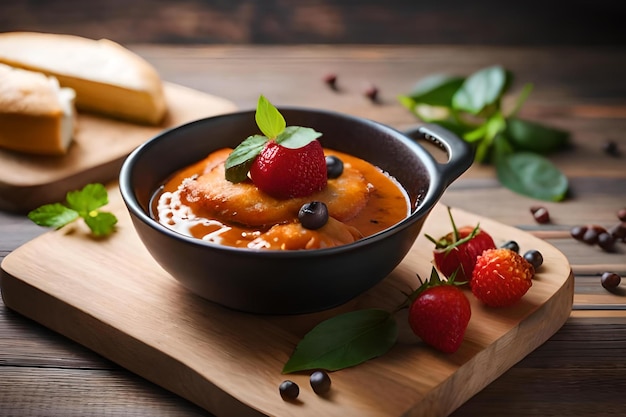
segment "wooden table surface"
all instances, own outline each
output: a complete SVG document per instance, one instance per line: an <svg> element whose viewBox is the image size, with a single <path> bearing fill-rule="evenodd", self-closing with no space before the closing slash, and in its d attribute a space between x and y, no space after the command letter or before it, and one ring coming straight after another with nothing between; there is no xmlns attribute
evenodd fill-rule
<svg viewBox="0 0 626 417"><path fill-rule="evenodd" d="M330 109L369 118L403 129L419 122L397 103L397 95L407 92L419 78L437 72L466 75L485 66L501 64L515 73L518 87L529 81L536 87L520 115L572 132L573 147L550 157L570 179L571 197L563 203L543 203L515 194L499 185L491 166L474 166L445 192L442 202L530 232L549 241L567 256L575 275L575 298L570 320L551 339L454 412L452 416L626 416L626 281L615 294L600 286L600 274L611 270L626 278L626 244L619 244L614 254L573 240L569 234L570 227L591 223L610 227L617 222L616 212L626 206L626 58L622 47L595 48L546 48L387 46L193 46L127 45L155 65L163 79L232 100L241 109L253 108L260 93L277 105L296 105ZM208 415L205 411L2 306L0 310L0 416L93 416L114 415L137 416L179 416ZM43 232L23 215L0 212L0 258ZM545 226L535 222L528 208L538 203L549 209L553 221ZM373 105L363 94L370 84L379 88L381 102ZM340 90L332 91L321 81L325 74L336 73ZM622 150L621 156L609 156L602 147L610 139Z"/></svg>

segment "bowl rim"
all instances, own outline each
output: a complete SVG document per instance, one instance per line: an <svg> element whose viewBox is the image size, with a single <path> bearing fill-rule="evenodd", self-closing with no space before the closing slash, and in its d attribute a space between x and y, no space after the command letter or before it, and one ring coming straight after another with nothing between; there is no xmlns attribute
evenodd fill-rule
<svg viewBox="0 0 626 417"><path fill-rule="evenodd" d="M225 252L272 258L298 258L327 255L334 255L352 251L378 242L411 226L423 217L425 218L438 201L446 187L445 181L439 177L441 173L433 156L414 140L398 130L382 123L369 119L335 111L293 106L278 106L279 110L303 112L341 118L353 122L369 125L387 132L413 150L418 156L430 178L426 192L415 207L410 207L410 214L402 220L383 230L350 243L333 247L301 250L257 249L234 247L206 241L182 234L166 227L153 218L141 206L132 186L133 171L135 163L147 151L169 137L172 133L192 128L199 124L210 123L215 120L247 116L254 114L254 110L243 110L202 118L163 130L138 146L124 159L119 173L118 184L122 198L130 214L147 226L174 239L188 244Z"/></svg>

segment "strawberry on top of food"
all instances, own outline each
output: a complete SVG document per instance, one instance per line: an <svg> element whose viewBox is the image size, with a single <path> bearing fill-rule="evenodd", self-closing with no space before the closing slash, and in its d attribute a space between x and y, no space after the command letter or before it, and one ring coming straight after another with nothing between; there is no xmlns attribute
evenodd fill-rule
<svg viewBox="0 0 626 417"><path fill-rule="evenodd" d="M322 146L318 139L322 134L311 128L298 126L287 126L284 117L262 94L258 101L255 119L263 135L252 135L237 146L228 157L225 164L225 178L234 183L242 182L250 178L259 189L275 198L284 199L307 196L321 190L326 186L328 178L326 160Z"/></svg>
<svg viewBox="0 0 626 417"><path fill-rule="evenodd" d="M457 228L451 212L450 207L447 208L453 231L437 239L426 234L425 237L435 244L435 248L433 252L435 266L444 276L449 277L456 272L456 279L460 281L470 282L472 276L472 272L476 263L476 259L486 250L496 248L493 238L485 231L480 229L479 225Z"/></svg>
<svg viewBox="0 0 626 417"><path fill-rule="evenodd" d="M284 199L296 197L305 197L323 189L327 183L327 172L326 161L323 149L319 141L314 140L299 148L288 148L278 143L274 140L269 140L251 165L250 172L250 177L254 184L262 191L274 197Z"/></svg>

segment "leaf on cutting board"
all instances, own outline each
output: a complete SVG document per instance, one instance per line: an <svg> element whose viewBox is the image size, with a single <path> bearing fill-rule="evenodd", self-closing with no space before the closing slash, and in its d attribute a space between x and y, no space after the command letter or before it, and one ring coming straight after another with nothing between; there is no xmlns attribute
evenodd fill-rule
<svg viewBox="0 0 626 417"><path fill-rule="evenodd" d="M342 314L323 321L306 334L298 344L292 356L284 366L283 373L290 373L298 371L313 369L322 369L333 371L353 366L386 353L396 342L398 335L397 325L392 314L382 309L365 309Z"/></svg>

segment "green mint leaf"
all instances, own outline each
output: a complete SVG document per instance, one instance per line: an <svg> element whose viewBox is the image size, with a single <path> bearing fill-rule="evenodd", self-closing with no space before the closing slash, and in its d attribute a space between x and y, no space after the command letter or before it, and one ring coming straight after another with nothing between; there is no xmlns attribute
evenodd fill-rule
<svg viewBox="0 0 626 417"><path fill-rule="evenodd" d="M106 212L92 211L86 214L83 218L85 222L90 229L94 236L100 237L109 235L114 231L117 219L112 213Z"/></svg>
<svg viewBox="0 0 626 417"><path fill-rule="evenodd" d="M536 123L516 118L508 119L506 132L511 144L513 145L515 149L534 152L536 153L545 154L552 152L564 147L567 143L569 138L569 133L563 130L552 128Z"/></svg>
<svg viewBox="0 0 626 417"><path fill-rule="evenodd" d="M108 194L103 184L96 183L86 185L82 190L76 191L71 191L66 194L66 199L69 207L59 203L47 204L35 209L28 213L28 218L38 225L49 227L59 228L72 222L81 217L82 217L94 236L105 236L109 234L114 230L114 226L117 222L117 218L111 213L98 211L97 209L108 203Z"/></svg>
<svg viewBox="0 0 626 417"><path fill-rule="evenodd" d="M249 137L238 145L229 155L225 163L225 178L229 181L235 183L241 182L246 180L249 169L254 160L262 150L268 140L267 137L260 135L254 135Z"/></svg>
<svg viewBox="0 0 626 417"><path fill-rule="evenodd" d="M497 154L496 163L496 170L499 181L505 186L513 191L526 196L547 201L560 201L565 198L568 188L568 179L546 158L537 154L529 152L519 152L513 153L505 152L501 152Z"/></svg>
<svg viewBox="0 0 626 417"><path fill-rule="evenodd" d="M76 191L71 191L67 193L66 198L68 204L70 208L78 212L81 216L84 214L97 209L107 204L108 202L108 196L107 191L103 184L96 183L92 184L87 184L82 190Z"/></svg>
<svg viewBox="0 0 626 417"><path fill-rule="evenodd" d="M414 103L427 104L433 106L452 107L452 98L462 85L465 79L461 77L438 74L434 74L420 80L408 95L408 97Z"/></svg>
<svg viewBox="0 0 626 417"><path fill-rule="evenodd" d="M291 357L284 366L283 373L288 373L312 369L322 369L333 371L353 366L384 354L395 344L398 336L397 324L393 316L388 312L381 309L365 309L339 315L322 322L307 333L297 346Z"/></svg>
<svg viewBox="0 0 626 417"><path fill-rule="evenodd" d="M311 128L296 126L288 126L276 137L275 141L286 148L296 149L305 146L323 135Z"/></svg>
<svg viewBox="0 0 626 417"><path fill-rule="evenodd" d="M285 129L286 125L285 119L280 113L275 106L270 103L262 94L258 100L255 118L257 124L263 134L271 139L275 138Z"/></svg>
<svg viewBox="0 0 626 417"><path fill-rule="evenodd" d="M44 205L33 210L28 213L28 218L36 224L40 226L56 228L57 229L70 223L78 218L79 218L79 213L59 203L53 203Z"/></svg>
<svg viewBox="0 0 626 417"><path fill-rule="evenodd" d="M493 66L478 71L466 79L461 87L454 95L452 100L453 108L473 114L477 115L490 106L495 106L499 107L499 101L512 81L512 74L508 71L499 66Z"/></svg>

